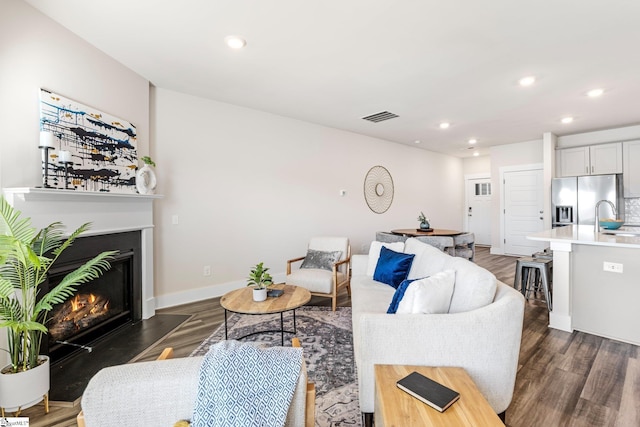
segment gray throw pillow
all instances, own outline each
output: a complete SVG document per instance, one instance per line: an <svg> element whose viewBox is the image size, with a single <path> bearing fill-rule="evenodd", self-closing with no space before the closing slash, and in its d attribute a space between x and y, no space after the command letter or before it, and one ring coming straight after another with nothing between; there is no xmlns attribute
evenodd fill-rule
<svg viewBox="0 0 640 427"><path fill-rule="evenodd" d="M319 269L332 270L334 263L340 260L343 251L321 251L317 250L309 249L303 262L300 268L313 269Z"/></svg>

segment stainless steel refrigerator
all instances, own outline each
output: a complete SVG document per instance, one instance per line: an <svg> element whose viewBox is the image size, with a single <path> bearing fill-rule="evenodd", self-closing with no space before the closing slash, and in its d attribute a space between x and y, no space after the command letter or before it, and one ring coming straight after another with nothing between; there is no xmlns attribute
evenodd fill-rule
<svg viewBox="0 0 640 427"><path fill-rule="evenodd" d="M600 218L619 218L624 219L624 204L622 196L622 180L620 175L595 175L588 176L557 178L552 180L552 226L556 227L575 224L593 225L595 220L595 204L601 200L610 200L616 207L617 215L613 213L611 207L607 204L600 204Z"/></svg>

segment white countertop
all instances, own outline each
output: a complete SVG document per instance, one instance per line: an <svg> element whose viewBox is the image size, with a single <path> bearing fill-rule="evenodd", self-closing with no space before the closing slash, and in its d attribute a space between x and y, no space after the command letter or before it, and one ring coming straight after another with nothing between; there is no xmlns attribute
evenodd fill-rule
<svg viewBox="0 0 640 427"><path fill-rule="evenodd" d="M561 227L532 234L527 236L528 239L533 240L563 243L579 244L614 247L640 248L640 235L628 236L605 234L603 232L595 233L593 225L574 225ZM623 227L615 232L631 231L638 233L638 228L630 228Z"/></svg>

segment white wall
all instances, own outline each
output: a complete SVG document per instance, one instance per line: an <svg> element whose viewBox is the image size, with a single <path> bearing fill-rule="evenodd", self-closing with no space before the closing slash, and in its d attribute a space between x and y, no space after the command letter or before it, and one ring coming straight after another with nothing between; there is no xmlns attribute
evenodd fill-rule
<svg viewBox="0 0 640 427"><path fill-rule="evenodd" d="M503 252L503 243L500 238L501 217L500 212L500 199L502 192L502 183L500 180L500 169L509 166L527 165L534 164L543 163L543 140L536 140L511 144L495 146L490 148L491 164L492 190L492 239L491 252L499 254Z"/></svg>
<svg viewBox="0 0 640 427"><path fill-rule="evenodd" d="M22 1L16 0L2 0L0 19L0 130L0 187L34 187L42 184L41 154L38 148L39 136L39 88L46 88L88 105L130 121L137 126L139 151L144 154L148 153L149 135L149 82L79 38ZM6 333L0 333L0 349L6 349ZM0 351L0 367L9 362L4 353Z"/></svg>
<svg viewBox="0 0 640 427"><path fill-rule="evenodd" d="M0 130L0 186L5 187L33 187L42 184L41 153L38 148L39 138L39 89L44 88L134 123L138 132L138 150L143 155L147 153L149 141L149 82L114 60L22 1L16 0L2 0L2 12L0 16Z"/></svg>
<svg viewBox="0 0 640 427"><path fill-rule="evenodd" d="M362 252L375 237L375 231L417 227L418 212L424 211L435 227L457 229L462 227L463 179L461 159L232 105L212 101L158 88L153 90L152 132L154 136L152 154L157 163L158 191L166 196L156 202L156 289L160 297L159 306L220 294L233 287L242 286L250 267L261 261L282 277L288 259L304 255L309 237L317 235L344 235L351 238L353 252ZM385 214L376 214L370 211L363 198L363 183L367 171L375 165L386 166L394 180L395 194L391 207ZM212 277L203 277L204 265L212 266ZM178 216L179 225L171 225L174 214ZM347 191L345 198L338 195L341 188Z"/></svg>
<svg viewBox="0 0 640 427"><path fill-rule="evenodd" d="M468 157L463 159L462 164L463 170L463 174L465 175L484 174L482 173L490 174L491 168L491 157L487 155L488 156Z"/></svg>

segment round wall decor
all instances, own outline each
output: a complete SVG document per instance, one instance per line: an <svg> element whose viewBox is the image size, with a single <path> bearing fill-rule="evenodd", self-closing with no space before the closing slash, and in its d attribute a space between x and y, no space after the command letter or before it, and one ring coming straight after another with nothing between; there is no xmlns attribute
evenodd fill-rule
<svg viewBox="0 0 640 427"><path fill-rule="evenodd" d="M389 208L393 200L394 191L393 180L388 170L382 166L374 166L367 172L364 182L364 196L367 204L372 211L379 214L386 212Z"/></svg>

